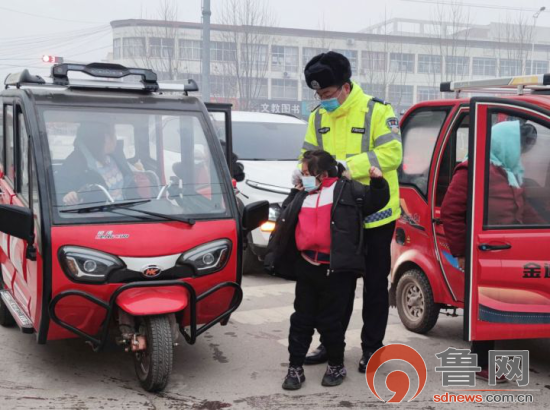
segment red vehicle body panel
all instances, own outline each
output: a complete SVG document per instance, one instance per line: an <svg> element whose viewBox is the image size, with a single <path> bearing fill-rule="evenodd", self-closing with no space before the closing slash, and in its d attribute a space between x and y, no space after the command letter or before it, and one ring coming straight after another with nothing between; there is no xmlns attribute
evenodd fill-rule
<svg viewBox="0 0 550 410"><path fill-rule="evenodd" d="M176 222L161 223L101 225L56 226L52 228L52 298L66 290L80 290L108 302L111 294L123 284L109 284L99 285L75 283L66 276L59 263L57 255L60 248L67 245L81 246L98 250L122 257L153 257L180 254L199 245L223 238L229 239L233 245L231 255L224 269L214 274L184 280L194 286L197 296L224 281L237 282L237 229L235 220L217 220L219 221L198 222L192 226ZM60 301L56 309L57 314L60 319L90 334L97 334L105 315L105 310L98 306L81 298L70 296ZM206 299L208 303L197 303L197 324L205 323L215 318L229 307L234 291L230 289L223 289ZM48 340L71 338L76 336L52 322L49 331ZM99 231L111 231L115 234L122 234L130 235L125 239L104 240L96 238ZM132 295L139 295L136 290L128 296L123 296L122 300L128 303ZM180 304L186 303L183 294L177 293L181 298ZM151 288L143 289L143 294L153 292ZM176 293L169 293L170 299L175 300ZM156 279L162 279L162 274ZM154 291L158 295L159 289Z"/></svg>
<svg viewBox="0 0 550 410"><path fill-rule="evenodd" d="M183 310L188 304L188 293L185 289L177 287L158 287L143 289L135 288L124 291L117 297L116 304L126 312L135 316L156 315L179 312Z"/></svg>
<svg viewBox="0 0 550 410"><path fill-rule="evenodd" d="M487 144L484 136L476 135L476 175L474 179L473 196L479 199L474 204L473 236L470 241L471 247L471 265L465 274L451 267L441 254L450 253L442 225L438 223L440 209L435 206L436 180L439 174L440 158L456 121L464 112L470 112L469 99L453 99L419 103L410 109L402 119L402 126L406 127L408 117L422 109L449 107L449 113L440 131L435 144L429 171L427 197L411 186L402 185L400 191L403 214L396 224L396 232L404 233L399 244L395 237L392 246L392 289L394 293L401 274L412 268L420 268L430 282L435 303L458 308L466 308L466 321L470 321L470 332L464 336L470 340L485 340L550 337L550 325L497 323L479 319L480 306L485 306L496 311L515 312L550 313L550 281L541 278L527 283L520 273L527 259L544 266L548 263L540 253L541 244L550 244L550 229L536 229L486 230L483 224L485 185L484 176ZM507 96L502 101L517 102L517 111L522 113L521 102L550 110L550 96L541 95ZM484 252L478 249L478 245L484 243L497 244L506 242L514 243L510 251ZM485 107L476 113L476 123L480 129L488 127L489 112ZM527 108L522 109L532 118L548 121L548 117ZM497 98L493 104L500 105Z"/></svg>

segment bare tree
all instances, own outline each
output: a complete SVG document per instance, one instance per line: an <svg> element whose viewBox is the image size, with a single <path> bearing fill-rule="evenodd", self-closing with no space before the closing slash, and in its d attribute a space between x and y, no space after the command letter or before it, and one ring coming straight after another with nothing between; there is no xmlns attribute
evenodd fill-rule
<svg viewBox="0 0 550 410"><path fill-rule="evenodd" d="M499 44L499 52L501 59L506 59L510 61L510 64L520 64L520 72L515 74L524 74L530 69L527 65L530 61L529 56L533 35L534 37L533 26L530 24L529 17L521 13L517 13L511 16L506 14L505 22L498 25L497 40ZM501 60L501 75L508 75L512 73L508 71L503 71L503 66Z"/></svg>
<svg viewBox="0 0 550 410"><path fill-rule="evenodd" d="M274 14L269 8L267 0L224 0L221 8L217 14L217 21L225 26L217 35L222 42L234 45L234 51L231 58L224 58L224 61L216 63L213 68L213 72L223 76L223 81L233 82L228 87L234 86L239 103L239 108L243 110L250 110L254 108L255 102L261 95L263 91L267 92L266 76L269 66L270 47L272 43L273 37L269 32L269 28L276 25Z"/></svg>
<svg viewBox="0 0 550 410"><path fill-rule="evenodd" d="M136 34L143 42L143 52L137 54L132 58L135 64L142 67L151 69L157 73L160 79L165 80L176 80L180 79L180 75L187 72L186 68L175 55L179 44L179 40L183 38L177 24L178 18L178 5L176 0L159 0L159 5L156 14L152 16L158 23L136 30Z"/></svg>

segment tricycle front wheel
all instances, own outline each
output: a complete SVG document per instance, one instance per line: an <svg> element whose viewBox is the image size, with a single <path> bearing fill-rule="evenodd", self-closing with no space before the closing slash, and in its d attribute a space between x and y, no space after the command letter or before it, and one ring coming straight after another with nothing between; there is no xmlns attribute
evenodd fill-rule
<svg viewBox="0 0 550 410"><path fill-rule="evenodd" d="M162 391L168 383L169 377L172 370L173 358L173 338L172 331L169 319L165 314L160 316L153 316L143 317L139 326L139 333L145 336L146 342L146 349L140 352L136 352L134 356L134 361L136 373L141 385L146 391L153 392Z"/></svg>

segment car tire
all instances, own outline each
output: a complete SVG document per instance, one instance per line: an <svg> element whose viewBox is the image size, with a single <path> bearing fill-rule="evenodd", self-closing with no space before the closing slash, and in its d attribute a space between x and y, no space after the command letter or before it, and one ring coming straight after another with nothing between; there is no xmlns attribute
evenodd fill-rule
<svg viewBox="0 0 550 410"><path fill-rule="evenodd" d="M434 302L433 293L429 282L425 274L420 269L412 269L405 272L399 280L396 292L396 302L399 316L404 326L409 330L416 333L423 334L431 330L435 325L438 319L441 306Z"/></svg>
<svg viewBox="0 0 550 410"><path fill-rule="evenodd" d="M172 370L173 360L173 336L169 318L165 315L147 316L143 318L140 327L140 333L145 333L147 346L145 352L134 354L134 363L137 377L142 387L149 392L158 392L164 390L168 382Z"/></svg>

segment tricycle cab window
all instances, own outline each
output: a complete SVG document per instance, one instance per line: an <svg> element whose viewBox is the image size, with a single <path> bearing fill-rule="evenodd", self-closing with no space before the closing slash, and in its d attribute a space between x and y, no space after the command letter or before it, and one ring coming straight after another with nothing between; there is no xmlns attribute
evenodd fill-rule
<svg viewBox="0 0 550 410"><path fill-rule="evenodd" d="M92 108L70 109L45 108L42 112L49 148L51 177L55 188L52 197L55 218L61 223L84 217L94 223L98 219L118 220L155 219L154 215L143 213L150 212L196 219L208 219L227 216L226 187L220 182L219 167L214 161L207 136L208 128L200 113L194 113L117 110L104 110ZM118 204L127 206L100 207L102 204Z"/></svg>

